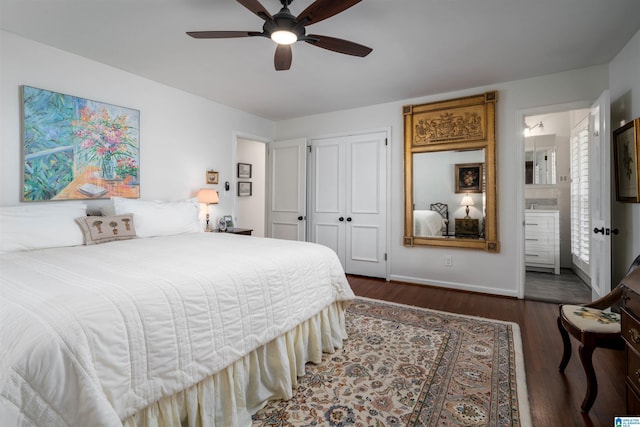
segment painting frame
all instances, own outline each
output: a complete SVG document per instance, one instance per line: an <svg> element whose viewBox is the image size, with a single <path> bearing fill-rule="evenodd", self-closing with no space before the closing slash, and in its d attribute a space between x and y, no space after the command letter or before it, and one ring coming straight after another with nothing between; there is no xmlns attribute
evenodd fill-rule
<svg viewBox="0 0 640 427"><path fill-rule="evenodd" d="M639 162L640 152L640 118L636 118L617 129L613 131L613 144L615 175L616 201L631 203L640 203L640 166Z"/></svg>
<svg viewBox="0 0 640 427"><path fill-rule="evenodd" d="M206 184L218 184L219 182L219 173L216 171L211 170L207 170L206 173Z"/></svg>
<svg viewBox="0 0 640 427"><path fill-rule="evenodd" d="M25 202L39 202L65 200L108 199L112 197L140 198L140 110L24 85L20 88L21 119L21 200Z"/></svg>
<svg viewBox="0 0 640 427"><path fill-rule="evenodd" d="M248 163L238 163L237 166L237 178L240 178L247 179L252 177L252 165Z"/></svg>
<svg viewBox="0 0 640 427"><path fill-rule="evenodd" d="M238 184L237 189L237 195L240 197L245 197L252 196L252 182L246 181L241 181L236 184Z"/></svg>
<svg viewBox="0 0 640 427"><path fill-rule="evenodd" d="M454 182L455 188L455 193L483 193L483 163L465 163L463 164L455 164Z"/></svg>

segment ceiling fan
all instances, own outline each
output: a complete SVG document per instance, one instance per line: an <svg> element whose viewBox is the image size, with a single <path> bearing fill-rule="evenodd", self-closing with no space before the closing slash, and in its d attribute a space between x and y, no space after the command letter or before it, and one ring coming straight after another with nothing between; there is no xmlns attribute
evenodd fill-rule
<svg viewBox="0 0 640 427"><path fill-rule="evenodd" d="M339 53L362 57L367 56L373 49L347 40L320 35L312 34L307 35L305 27L336 15L360 2L362 0L317 0L296 17L289 11L288 7L293 0L280 0L282 7L278 13L272 16L261 4L258 0L237 0L239 3L265 21L262 32L248 31L195 31L185 33L194 38L205 39L251 37L257 36L271 38L277 45L274 60L275 70L290 70L292 59L291 45L297 41L303 41L316 46Z"/></svg>

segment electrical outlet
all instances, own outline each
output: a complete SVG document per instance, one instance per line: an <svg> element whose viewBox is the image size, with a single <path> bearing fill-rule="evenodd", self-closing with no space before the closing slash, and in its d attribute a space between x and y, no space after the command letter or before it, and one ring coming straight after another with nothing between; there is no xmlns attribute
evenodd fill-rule
<svg viewBox="0 0 640 427"><path fill-rule="evenodd" d="M447 255L444 257L444 261L443 265L449 267L453 266L452 265L452 257L451 255Z"/></svg>

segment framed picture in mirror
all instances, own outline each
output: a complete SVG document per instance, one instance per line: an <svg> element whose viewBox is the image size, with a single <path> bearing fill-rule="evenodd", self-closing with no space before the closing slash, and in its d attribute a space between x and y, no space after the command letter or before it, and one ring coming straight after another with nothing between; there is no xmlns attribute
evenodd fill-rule
<svg viewBox="0 0 640 427"><path fill-rule="evenodd" d="M482 185L483 167L482 163L471 163L467 164L455 164L455 193L482 193L483 190Z"/></svg>

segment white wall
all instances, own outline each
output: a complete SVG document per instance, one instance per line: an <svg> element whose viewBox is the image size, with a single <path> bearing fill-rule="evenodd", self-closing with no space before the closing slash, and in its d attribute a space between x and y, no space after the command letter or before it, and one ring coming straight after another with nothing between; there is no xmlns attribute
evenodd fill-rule
<svg viewBox="0 0 640 427"><path fill-rule="evenodd" d="M100 63L31 41L7 32L0 31L0 61L2 65L0 79L0 206L17 205L21 199L21 184L20 85L27 85L140 110L141 199L175 200L195 196L199 188L206 186L205 173L208 169L219 171L219 185L211 186L219 190L221 197L220 204L211 206L212 219L231 212L233 200L223 190L223 183L233 177L235 172L233 161L234 134L239 132L271 138L274 131L273 122L198 97Z"/></svg>
<svg viewBox="0 0 640 427"><path fill-rule="evenodd" d="M266 213L265 209L266 197L266 143L259 141L255 141L239 138L238 137L236 161L240 163L248 163L252 165L252 177L249 179L237 179L240 181L248 181L252 182L252 196L248 197L237 197L237 188L234 194L236 198L236 214L235 223L236 227L253 229L252 236L265 237L265 221Z"/></svg>
<svg viewBox="0 0 640 427"><path fill-rule="evenodd" d="M517 227L522 227L523 213L518 213L517 209L524 209L524 201L518 201L518 175L522 173L522 166L516 161L518 146L517 141L520 124L517 119L518 111L529 108L574 102L595 100L608 85L608 65L601 65L573 71L424 97L319 115L281 121L276 124L276 139L282 140L300 137L319 137L329 134L344 133L355 130L377 129L390 126L392 130L390 141L391 147L391 228L389 232L391 278L419 283L425 283L476 291L514 296L518 296L518 280L523 248L516 237ZM403 133L401 109L403 105L436 101L481 93L491 90L498 90L497 113L498 216L501 250L498 254L472 250L430 247L404 247L402 243L404 214L403 209L404 192L403 185ZM452 255L453 267L442 266L445 255Z"/></svg>
<svg viewBox="0 0 640 427"><path fill-rule="evenodd" d="M634 36L609 64L609 83L611 102L611 124L612 130L633 119L640 117L640 30ZM613 261L612 266L612 288L619 282L635 257L640 255L640 204L622 203L615 201L615 188L612 187L612 228L620 229L620 234L612 238ZM615 185L615 179L612 179L612 185Z"/></svg>

